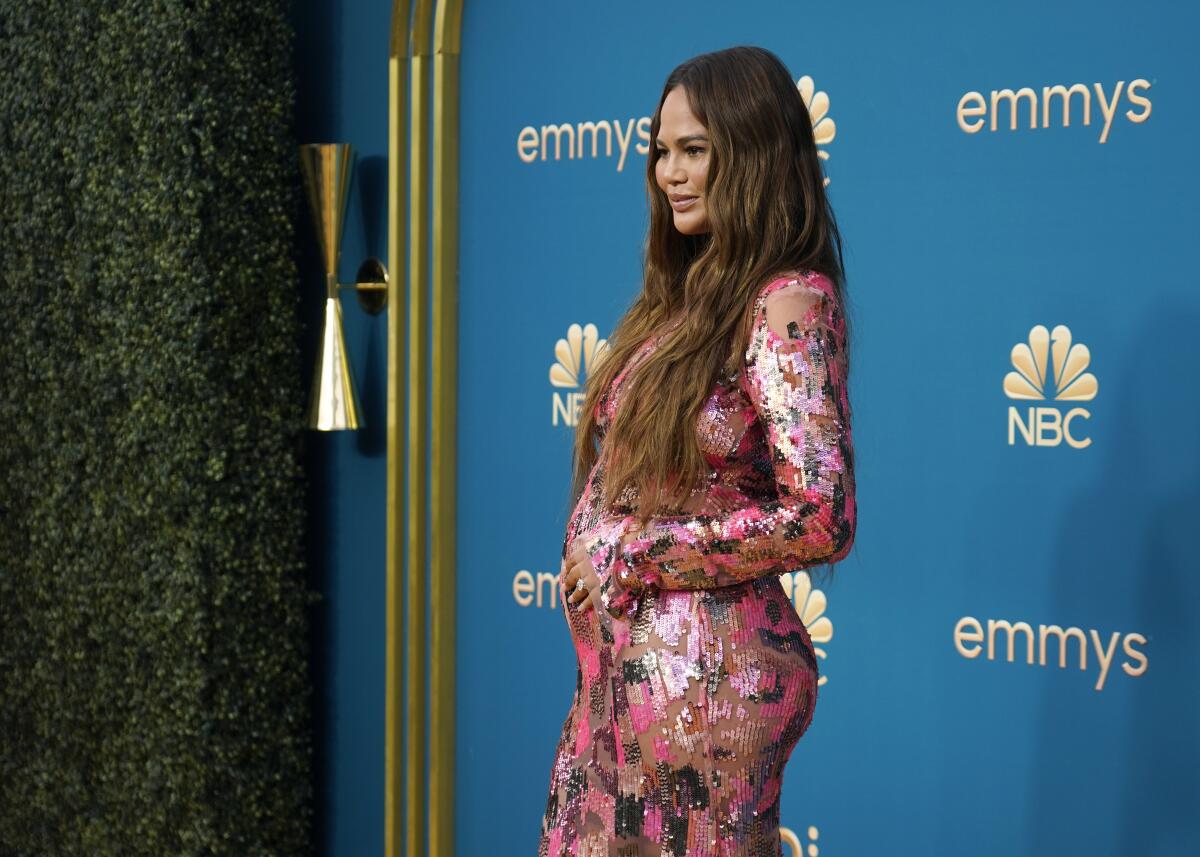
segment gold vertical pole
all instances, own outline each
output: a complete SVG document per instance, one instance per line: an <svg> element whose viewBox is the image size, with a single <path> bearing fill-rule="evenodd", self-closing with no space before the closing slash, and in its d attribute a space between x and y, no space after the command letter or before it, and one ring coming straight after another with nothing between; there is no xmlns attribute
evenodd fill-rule
<svg viewBox="0 0 1200 857"><path fill-rule="evenodd" d="M388 374L387 679L385 854L400 857L401 793L404 798L404 854L414 857L424 854L427 824L430 855L453 855L455 733L455 505L456 461L459 64L462 0L440 3L435 13L433 0L393 0L389 64L389 257L393 271L408 269L407 317L398 275L390 284ZM432 657L425 644L425 566L428 553L432 582ZM432 270L432 341L426 323L426 286ZM404 777L400 781L400 699L404 698ZM425 677L430 676L432 730L426 730ZM402 599L399 582L402 568L407 568L407 586ZM427 401L432 428L432 448L425 427ZM400 456L406 417L408 434L405 457ZM403 604L406 625L402 645L399 619ZM428 768L425 757L426 731L431 731ZM433 544L427 547L425 524L429 518ZM425 481L427 454L431 471L429 493ZM402 544L403 523L407 523L408 540ZM403 695L399 669L404 660ZM432 222L433 252L428 250ZM407 324L407 344L401 340Z"/></svg>
<svg viewBox="0 0 1200 857"><path fill-rule="evenodd" d="M462 0L442 0L438 3L434 37L433 192L432 369L431 458L431 604L432 620L430 689L432 734L430 747L429 850L431 857L454 857L455 694L456 660L456 448L458 253L459 69L461 42Z"/></svg>
<svg viewBox="0 0 1200 857"><path fill-rule="evenodd" d="M428 139L430 107L429 76L429 52L434 0L415 0L410 31L410 78L409 297L409 421L408 462L409 484L408 513L408 564L406 656L407 770L406 854L412 857L425 854L425 744L426 740L425 687L428 663L426 645L426 543L425 532L427 501L426 473L428 437L425 427L428 386L426 288L429 269L429 174L430 156Z"/></svg>
<svg viewBox="0 0 1200 857"><path fill-rule="evenodd" d="M401 764L400 730L402 725L400 672L404 649L401 640L402 591L404 506L404 398L405 321L404 276L407 253L407 220L402 202L407 194L406 133L407 103L409 0L393 0L389 45L388 230L388 263L393 273L388 285L387 414L386 632L385 817L384 845L386 857L400 857L400 826L404 788ZM408 754L407 767L419 766L421 758ZM412 807L419 793L409 792L409 817L413 817ZM406 735L410 746L415 743L411 735Z"/></svg>

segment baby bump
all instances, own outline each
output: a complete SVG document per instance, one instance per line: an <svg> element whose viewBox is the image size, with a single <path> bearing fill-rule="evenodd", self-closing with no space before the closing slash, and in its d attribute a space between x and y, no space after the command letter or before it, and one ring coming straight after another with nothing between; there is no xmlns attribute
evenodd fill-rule
<svg viewBox="0 0 1200 857"><path fill-rule="evenodd" d="M582 609L580 605L572 604L570 600L571 594L565 587L564 572L560 571L557 584L560 607L567 625L573 647L585 679L595 678L601 668L604 650L611 647L612 638L611 629L611 620L594 609Z"/></svg>

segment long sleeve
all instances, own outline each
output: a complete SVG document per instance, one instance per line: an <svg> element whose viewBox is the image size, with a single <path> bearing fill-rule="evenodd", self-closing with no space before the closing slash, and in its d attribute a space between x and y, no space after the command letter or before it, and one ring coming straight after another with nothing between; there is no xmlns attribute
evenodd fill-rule
<svg viewBox="0 0 1200 857"><path fill-rule="evenodd" d="M844 325L827 280L814 282L794 277L772 281L759 294L746 355L745 388L763 426L777 497L719 514L651 517L646 528L624 547L608 571L617 579L625 599L636 599L647 586L663 589L709 589L843 559L853 542L856 520L852 446L847 395Z"/></svg>
<svg viewBox="0 0 1200 857"><path fill-rule="evenodd" d="M625 589L613 575L620 560L621 539L634 519L631 515L619 518L607 518L584 536L584 550L588 553L600 582L600 602L612 618L624 618L628 612L636 612L638 600L633 593Z"/></svg>

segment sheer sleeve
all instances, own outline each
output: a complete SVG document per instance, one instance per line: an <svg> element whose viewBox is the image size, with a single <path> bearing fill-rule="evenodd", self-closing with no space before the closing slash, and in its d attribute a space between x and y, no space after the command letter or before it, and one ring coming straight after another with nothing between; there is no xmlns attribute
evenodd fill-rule
<svg viewBox="0 0 1200 857"><path fill-rule="evenodd" d="M652 517L643 531L621 549L609 570L619 583L625 599L633 600L647 587L666 589L709 589L843 559L853 542L856 520L852 445L847 394L847 368L843 319L827 280L814 282L794 277L772 281L759 294L746 355L745 388L762 423L777 497L719 514Z"/></svg>
<svg viewBox="0 0 1200 857"><path fill-rule="evenodd" d="M615 576L620 560L621 539L635 519L631 516L606 519L592 531L584 535L584 548L589 556L600 583L599 601L612 618L624 618L628 613L636 612L638 601L634 594L623 587Z"/></svg>

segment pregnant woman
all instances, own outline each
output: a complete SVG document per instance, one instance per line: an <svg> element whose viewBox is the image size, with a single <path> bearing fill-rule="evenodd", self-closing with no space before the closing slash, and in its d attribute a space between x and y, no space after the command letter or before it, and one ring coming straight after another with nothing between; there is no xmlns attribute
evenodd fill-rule
<svg viewBox="0 0 1200 857"><path fill-rule="evenodd" d="M790 72L773 53L756 47L738 47L694 57L670 73L652 119L647 173L650 211L642 290L616 328L603 361L589 369L588 389L576 436L573 506L564 543L560 593L578 664L574 699L557 746L539 845L539 856L781 855L780 798L785 763L813 718L819 669L808 633L782 586L779 574L842 560L854 541L856 515L841 242L827 199L810 116Z"/></svg>

